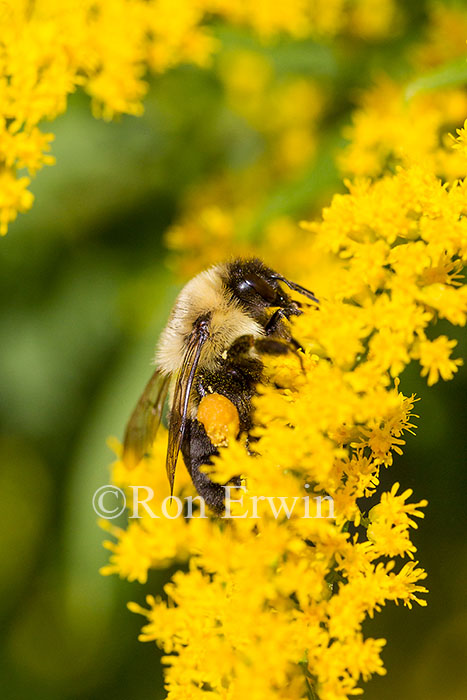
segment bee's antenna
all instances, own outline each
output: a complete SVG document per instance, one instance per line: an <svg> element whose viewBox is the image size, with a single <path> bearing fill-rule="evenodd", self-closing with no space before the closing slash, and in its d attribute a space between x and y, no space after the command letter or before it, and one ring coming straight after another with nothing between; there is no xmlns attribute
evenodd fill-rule
<svg viewBox="0 0 467 700"><path fill-rule="evenodd" d="M310 291L298 284L294 282L288 280L279 274L275 274L274 277L280 281L285 283L289 288L305 296L313 301L319 305L319 300L314 294L314 293Z"/></svg>

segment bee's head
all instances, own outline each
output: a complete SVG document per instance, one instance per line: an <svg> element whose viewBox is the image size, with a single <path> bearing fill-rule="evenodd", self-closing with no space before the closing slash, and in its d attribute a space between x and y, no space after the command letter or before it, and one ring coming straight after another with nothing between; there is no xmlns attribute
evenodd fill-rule
<svg viewBox="0 0 467 700"><path fill-rule="evenodd" d="M317 303L318 301L311 292L287 280L278 273L264 265L258 258L245 260L241 259L235 260L227 265L227 278L225 283L233 298L239 301L253 317L259 319L267 308L282 308L286 317L301 314L301 303L293 299L282 289L280 282L284 283L291 288L306 296Z"/></svg>

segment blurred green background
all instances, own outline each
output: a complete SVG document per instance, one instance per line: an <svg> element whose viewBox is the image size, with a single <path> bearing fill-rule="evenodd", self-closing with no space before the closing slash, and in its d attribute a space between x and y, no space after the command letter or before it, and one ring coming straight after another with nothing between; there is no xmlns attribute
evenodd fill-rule
<svg viewBox="0 0 467 700"><path fill-rule="evenodd" d="M92 119L88 99L80 93L71 97L68 111L54 123L56 165L41 172L32 186L37 200L30 214L19 218L0 245L0 413L1 419L0 448L0 545L1 697L13 700L164 698L157 647L136 642L142 619L126 611L127 600L142 602L146 593L158 591L171 572L158 573L144 586L99 576L98 569L108 558L90 501L95 488L108 482L111 453L105 439L113 433L121 437L126 419L149 374L154 344L180 285L164 243L164 232L177 221L189 193L227 171L235 184L268 153L267 138L231 106L226 98L222 62L229 52L246 49L270 57L279 76L297 75L318 83L327 99L316 121L317 148L301 172L273 184L258 205L255 234L261 237L262 223L277 215L314 216L333 191L343 190L333 156L342 139L342 127L349 122L357 90L369 85L376 71L404 76L404 49L424 35L427 14L424 2L411 4L403 31L376 42L342 38L322 42L282 40L264 49L248 32L217 28L224 45L211 70L182 66L152 81L143 116L106 123ZM402 390L419 394L417 437L409 436L406 452L383 477L389 484L396 480L430 502L425 519L414 536L422 565L428 570L429 606L411 611L391 606L367 624L366 633L389 638L383 657L389 674L366 685L366 697L377 700L464 699L467 678L464 660L467 623L465 588L467 569L465 528L466 496L466 368L451 382L428 389L413 366L402 377ZM458 355L467 356L465 332L445 330L459 339Z"/></svg>

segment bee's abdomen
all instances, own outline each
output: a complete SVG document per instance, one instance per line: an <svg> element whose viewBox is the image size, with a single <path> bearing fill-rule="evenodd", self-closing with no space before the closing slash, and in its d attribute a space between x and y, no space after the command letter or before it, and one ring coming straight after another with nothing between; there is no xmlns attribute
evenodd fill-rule
<svg viewBox="0 0 467 700"><path fill-rule="evenodd" d="M195 419L188 419L186 424L184 437L182 443L181 449L186 466L196 490L210 508L220 514L224 511L224 505L225 491L222 485L213 482L200 468L203 465L211 463L211 457L220 453L217 449L211 442L206 433L204 426Z"/></svg>

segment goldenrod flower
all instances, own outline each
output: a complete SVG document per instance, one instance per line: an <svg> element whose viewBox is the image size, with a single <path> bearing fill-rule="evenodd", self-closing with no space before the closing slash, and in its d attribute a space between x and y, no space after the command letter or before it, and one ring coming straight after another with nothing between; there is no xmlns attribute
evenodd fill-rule
<svg viewBox="0 0 467 700"><path fill-rule="evenodd" d="M302 367L295 357L267 360L267 381L255 403L255 434L259 439L257 457L251 458L241 442L230 442L208 471L219 483L241 474L245 500L233 508L234 519L154 520L144 515L126 531L114 531L111 562L104 572L144 580L149 569L180 559L189 559L189 572L176 574L165 590L168 600L148 598L148 609L130 606L148 617L141 639L157 641L166 651L168 698L204 697L237 698L248 692L248 697L305 698L309 687L323 700L349 697L370 674L384 672L380 656L383 641L362 638L362 623L389 600L423 604L423 568L403 562L417 553L409 534L427 501L410 503L411 490L398 494L398 484L381 496L379 504L366 514L363 498L376 493L380 468L389 466L405 446L405 432L413 432L414 397L402 395L396 378L408 362L418 358L430 384L439 376L450 378L461 362L448 359L454 343L443 336L432 342L425 337L426 328L441 315L465 324L465 287L460 286L456 261L467 256L463 182L446 188L432 175L414 167L371 183L351 185L349 194L336 196L320 222L307 223L292 244L301 253L293 271L294 278L314 288L321 300L320 308L296 319L294 332L306 346ZM154 506L169 493L161 467L165 445L164 436L159 436L151 459L130 473L117 461L113 478L123 487L143 481L155 489ZM314 278L324 255L333 274ZM177 493L194 493L185 475ZM349 535L349 525L362 528L360 534ZM272 249L268 249L268 260L277 266ZM322 496L333 497L333 513L328 502ZM287 513L285 498L295 504ZM319 499L321 517L314 517Z"/></svg>
<svg viewBox="0 0 467 700"><path fill-rule="evenodd" d="M427 376L428 385L432 385L438 381L440 376L445 380L451 379L462 362L462 358L451 359L450 355L452 350L457 344L457 340L449 340L445 335L437 337L434 341L426 340L421 341L419 345L419 357L422 368L422 376Z"/></svg>
<svg viewBox="0 0 467 700"><path fill-rule="evenodd" d="M417 504L405 504L406 499L412 495L412 490L408 489L400 495L396 495L400 485L396 482L390 492L382 494L380 503L372 508L369 513L370 524L367 531L369 542L368 551L378 556L385 555L393 557L407 554L411 559L416 550L410 540L409 527L418 528L417 523L409 516L424 517L424 513L417 509L428 505L426 500L421 501Z"/></svg>
<svg viewBox="0 0 467 700"><path fill-rule="evenodd" d="M464 157L467 157L467 120L465 120L462 128L456 129L457 137L452 139L454 140L452 145L454 149L459 150Z"/></svg>
<svg viewBox="0 0 467 700"><path fill-rule="evenodd" d="M467 258L464 181L447 186L418 166L376 180L349 183L349 194L336 195L320 221L289 230L288 246L296 253L288 259L269 242L264 254L269 262L315 290L321 301L319 311L310 311L295 320L294 333L307 348L301 365L294 356L266 361L267 380L255 402L255 434L259 439L256 458L249 457L242 442L231 442L208 469L212 478L222 483L240 474L245 498L233 508L234 520L205 518L166 522L143 517L126 531L114 531L111 562L104 572L144 580L149 568L163 566L176 559L189 559L189 572L176 574L165 590L167 600L148 598L148 608L129 606L149 618L140 639L157 641L166 652L168 698L253 697L344 699L357 692L361 681L384 670L380 655L384 640L364 639L361 624L389 601L424 604L423 569L413 560L417 551L409 535L427 502L410 503L411 490L398 494L398 483L381 495L379 504L367 514L363 500L377 491L380 469L390 466L405 444L405 433L414 431L414 397L401 394L397 376L411 360L418 359L430 385L440 376L450 379L462 361L449 358L455 343L444 336L429 341L425 332L440 316L463 326L466 319L466 287L461 284L458 261ZM168 493L163 474L164 435L159 437L152 458L139 467L138 476L117 462L113 478L124 487L144 479L162 499ZM177 493L194 493L185 475ZM323 496L333 498L333 513L330 508Z"/></svg>
<svg viewBox="0 0 467 700"><path fill-rule="evenodd" d="M449 136L453 123L463 123L467 108L467 97L464 90L453 88L417 94L407 99L405 87L383 76L379 78L376 86L361 95L361 105L352 116L352 125L343 132L350 142L339 157L339 163L344 174L358 177L367 176L376 177L389 167L394 169L398 165L410 166L414 164L420 164L428 171L450 180L465 176L467 171L465 156L460 150L453 150Z"/></svg>

